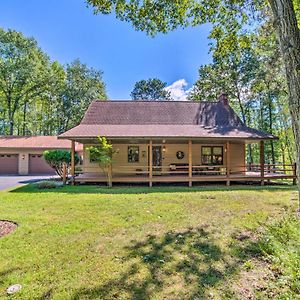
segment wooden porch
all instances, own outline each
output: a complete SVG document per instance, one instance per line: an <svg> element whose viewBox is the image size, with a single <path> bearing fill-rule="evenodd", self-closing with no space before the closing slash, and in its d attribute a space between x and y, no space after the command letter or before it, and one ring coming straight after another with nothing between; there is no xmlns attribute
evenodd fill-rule
<svg viewBox="0 0 300 300"><path fill-rule="evenodd" d="M187 183L191 187L193 183L208 182L223 182L228 186L233 182L259 182L262 186L267 182L284 179L291 180L293 184L296 184L296 164L289 165L275 164L277 165L265 164L264 157L264 142L260 140L260 163L256 164L234 165L230 160L230 143L228 140L225 144L224 155L226 156L225 165L194 165L192 159L192 141L188 140L188 162L185 164L178 164L174 166L171 164L167 166L155 166L153 163L153 156L149 155L148 165L143 166L139 165L138 167L126 165L122 166L118 165L116 171L112 166L112 183L147 183L150 187L156 183ZM74 179L72 183L104 183L108 181L105 176L99 172L99 166L94 169L89 168L89 172L75 174L74 155L75 151L74 146L74 142L72 142L71 169L71 174ZM150 139L149 146L149 150L151 154L153 145Z"/></svg>
<svg viewBox="0 0 300 300"><path fill-rule="evenodd" d="M112 180L113 183L148 183L150 187L154 183L171 183L175 182L180 183L188 183L191 187L193 183L208 182L224 182L227 186L232 182L260 182L261 186L266 182L285 179L291 180L293 184L296 184L296 170L295 165L286 165L282 166L278 165L265 165L263 172L262 173L259 165L247 165L245 168L246 172L232 172L228 174L224 166L197 166L192 166L192 177L185 169L175 171L173 170L165 170L162 168L157 168L153 167L151 176L149 171L130 170L125 166L123 172L113 173ZM93 172L89 173L82 173L75 176L75 183L91 183L93 182L106 183L106 177L98 173Z"/></svg>

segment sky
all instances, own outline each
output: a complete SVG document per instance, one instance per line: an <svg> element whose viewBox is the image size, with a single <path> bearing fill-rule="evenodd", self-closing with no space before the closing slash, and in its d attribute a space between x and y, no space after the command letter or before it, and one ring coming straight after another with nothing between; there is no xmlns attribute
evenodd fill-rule
<svg viewBox="0 0 300 300"><path fill-rule="evenodd" d="M138 32L134 30L130 23L121 22L112 15L94 15L92 9L87 7L85 0L53 0L49 1L43 0L11 0L7 1L1 0L0 5L0 26L5 29L13 29L21 32L25 35L34 37L42 49L49 55L52 60L56 60L63 64L68 63L78 58L89 66L102 71L109 99L130 99L130 94L135 83L141 79L158 78L167 83L168 88L175 100L184 100L188 91L197 78L199 66L210 62L211 58L208 52L208 43L209 25L203 25L197 27L177 30L166 35L160 34L153 38L148 36L143 32Z"/></svg>

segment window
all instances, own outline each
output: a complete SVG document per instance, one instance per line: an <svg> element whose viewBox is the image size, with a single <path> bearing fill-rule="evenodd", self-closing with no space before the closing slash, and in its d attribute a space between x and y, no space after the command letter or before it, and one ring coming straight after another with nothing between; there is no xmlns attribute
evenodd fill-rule
<svg viewBox="0 0 300 300"><path fill-rule="evenodd" d="M137 146L128 146L128 163L134 163L139 162L139 147Z"/></svg>
<svg viewBox="0 0 300 300"><path fill-rule="evenodd" d="M202 164L205 165L222 165L223 163L223 147L219 146L203 146L202 149Z"/></svg>

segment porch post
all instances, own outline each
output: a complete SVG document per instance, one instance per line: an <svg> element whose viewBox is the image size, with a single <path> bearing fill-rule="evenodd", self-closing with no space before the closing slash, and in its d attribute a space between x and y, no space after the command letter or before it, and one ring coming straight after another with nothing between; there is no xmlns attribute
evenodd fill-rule
<svg viewBox="0 0 300 300"><path fill-rule="evenodd" d="M149 187L152 187L152 183L153 167L153 159L152 144L152 140L150 140L149 143Z"/></svg>
<svg viewBox="0 0 300 300"><path fill-rule="evenodd" d="M230 159L230 143L228 140L226 143L226 185L229 186L230 186L230 164L231 166Z"/></svg>
<svg viewBox="0 0 300 300"><path fill-rule="evenodd" d="M263 187L264 183L264 166L265 162L264 155L264 141L260 141L260 170L261 184Z"/></svg>
<svg viewBox="0 0 300 300"><path fill-rule="evenodd" d="M192 167L192 140L189 140L188 143L188 154L189 170L189 175L188 173L189 179L189 187L192 187L192 174L193 176Z"/></svg>
<svg viewBox="0 0 300 300"><path fill-rule="evenodd" d="M293 181L293 185L296 185L297 183L297 166L296 162L292 165L293 167L293 177L294 175Z"/></svg>
<svg viewBox="0 0 300 300"><path fill-rule="evenodd" d="M74 184L75 168L75 141L72 140L71 143L71 176L73 177L72 184Z"/></svg>

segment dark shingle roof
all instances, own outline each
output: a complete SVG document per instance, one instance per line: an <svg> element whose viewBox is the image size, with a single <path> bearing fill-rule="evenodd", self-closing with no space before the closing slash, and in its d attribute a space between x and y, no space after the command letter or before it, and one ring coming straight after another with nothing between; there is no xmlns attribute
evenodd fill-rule
<svg viewBox="0 0 300 300"><path fill-rule="evenodd" d="M271 139L276 137L269 134L253 129L246 127L230 106L225 105L221 102L155 101L94 101L90 106L80 124L59 136L62 138L80 138L95 137L99 135L112 138L123 137L173 137L226 138L253 139Z"/></svg>
<svg viewBox="0 0 300 300"><path fill-rule="evenodd" d="M124 125L155 125L192 125L215 126L239 126L243 123L229 106L225 106L219 102L199 102L151 101L94 101L88 109L81 123L83 125L105 124Z"/></svg>

